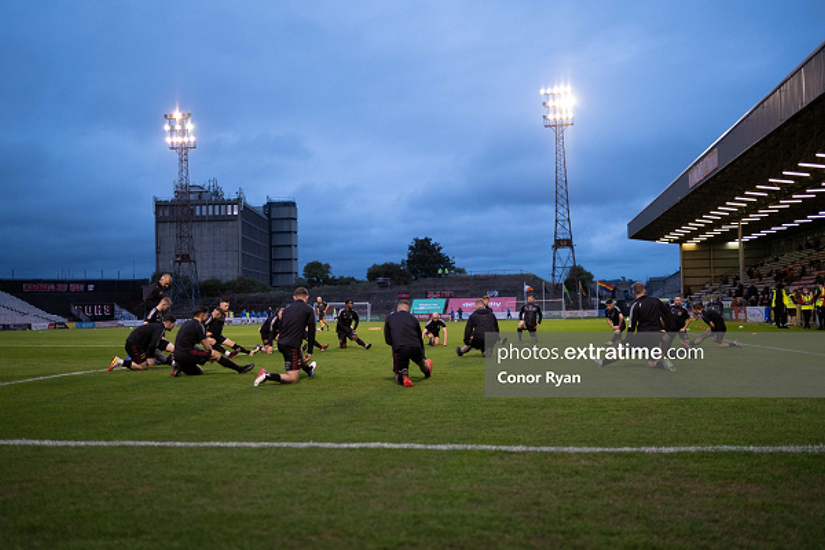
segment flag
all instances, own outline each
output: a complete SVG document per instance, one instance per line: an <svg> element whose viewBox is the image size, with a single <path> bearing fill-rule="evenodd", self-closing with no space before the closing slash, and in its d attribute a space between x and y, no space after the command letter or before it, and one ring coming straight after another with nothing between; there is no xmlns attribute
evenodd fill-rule
<svg viewBox="0 0 825 550"><path fill-rule="evenodd" d="M601 281L597 281L599 289L603 289L611 293L614 289L615 288L607 283Z"/></svg>
<svg viewBox="0 0 825 550"><path fill-rule="evenodd" d="M562 283L563 295L566 295L568 299L572 301L572 299L569 294L569 292L566 286L566 284Z"/></svg>
<svg viewBox="0 0 825 550"><path fill-rule="evenodd" d="M530 286L525 283L524 284L524 292L530 292L534 291L533 287Z"/></svg>
<svg viewBox="0 0 825 550"><path fill-rule="evenodd" d="M586 297L587 295L582 285L581 281L578 282L579 286L579 289L582 295Z"/></svg>

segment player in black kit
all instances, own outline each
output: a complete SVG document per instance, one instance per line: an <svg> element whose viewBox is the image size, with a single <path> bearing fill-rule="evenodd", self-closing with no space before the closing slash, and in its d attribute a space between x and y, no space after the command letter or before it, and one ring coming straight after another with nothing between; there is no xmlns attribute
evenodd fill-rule
<svg viewBox="0 0 825 550"><path fill-rule="evenodd" d="M232 358L236 357L239 353L244 353L251 356L261 350L261 346L256 346L253 350L249 350L229 339L222 334L226 317L229 311L230 303L225 300L221 300L218 307L209 315L204 323L207 332L207 336L214 340L213 348L224 354L227 357ZM226 349L228 347L232 350Z"/></svg>
<svg viewBox="0 0 825 550"><path fill-rule="evenodd" d="M636 298L630 308L629 317L628 339L634 347L648 349L652 355L653 350L657 348L662 351L667 328L672 324L669 308L659 299L645 295L646 290L643 283L637 281L632 288ZM667 357L657 361L650 355L646 363L649 368L666 368L671 371L675 371L675 367ZM601 367L614 362L619 359L596 360L597 365Z"/></svg>
<svg viewBox="0 0 825 550"><path fill-rule="evenodd" d="M682 305L682 300L681 296L674 296L673 303L670 307L671 317L674 323L675 329L678 333L680 340L683 344L689 343L689 339L687 333L688 328L691 317L690 313Z"/></svg>
<svg viewBox="0 0 825 550"><path fill-rule="evenodd" d="M314 346L316 332L315 311L307 302L308 298L308 290L303 287L298 287L293 296L294 302L288 305L283 311L280 323L280 330L277 341L278 349L284 357L285 374L268 373L265 369L261 369L254 383L255 388L259 386L267 380L287 384L297 383L300 377L300 371L304 370L310 377L314 376L316 365L314 361L310 363L311 353ZM307 337L309 353L303 355L301 349L302 341Z"/></svg>
<svg viewBox="0 0 825 550"><path fill-rule="evenodd" d="M444 330L444 340L443 345L447 347L447 336L448 336L446 324L440 318L439 313L433 313L431 319L425 326L424 331L422 336L422 340L427 339L429 340L429 345L434 346L438 346L440 342L440 330Z"/></svg>
<svg viewBox="0 0 825 550"><path fill-rule="evenodd" d="M469 316L465 329L464 340L465 346L456 348L457 355L461 356L472 349L477 349L481 351L484 358L493 350L485 345L485 334L489 332L498 333L499 329L496 317L490 308L486 307L483 300L480 299L475 302L476 310Z"/></svg>
<svg viewBox="0 0 825 550"><path fill-rule="evenodd" d="M384 330L385 342L392 347L393 369L397 382L405 387L411 387L414 383L410 380L408 369L411 361L418 365L425 378L429 378L432 374L433 362L425 357L422 333L419 322L410 312L411 303L403 299L398 305L396 311L387 317Z"/></svg>
<svg viewBox="0 0 825 550"><path fill-rule="evenodd" d="M188 375L198 375L203 374L202 365L209 361L215 361L222 366L243 374L254 368L254 363L240 367L216 350L212 349L211 344L203 324L208 315L208 311L205 307L199 306L193 310L193 319L183 324L178 331L175 343L173 370L171 376L176 377L182 372Z"/></svg>
<svg viewBox="0 0 825 550"><path fill-rule="evenodd" d="M535 301L534 297L531 293L527 298L527 302L523 305L519 313L519 321L517 330L518 334L519 343L522 343L522 333L525 329L529 332L532 344L537 344L536 328L542 323L542 312L540 307L534 303Z"/></svg>
<svg viewBox="0 0 825 550"><path fill-rule="evenodd" d="M726 326L725 321L721 313L712 308L705 309L701 301L697 301L692 306L694 317L700 318L708 324L709 328L701 335L689 343L690 346L696 346L702 343L707 337L713 337L714 347L721 348L742 348L742 345L736 341L730 342L723 342L726 331Z"/></svg>
<svg viewBox="0 0 825 550"><path fill-rule="evenodd" d="M172 315L166 315L160 323L148 323L134 329L130 333L124 346L128 356L124 359L115 356L110 364L109 372L118 367L123 367L130 370L137 370L142 371L155 364L156 353L159 349L161 342L165 342L164 335L166 330L172 330L175 326L176 318ZM160 363L166 363L162 359Z"/></svg>
<svg viewBox="0 0 825 550"><path fill-rule="evenodd" d="M369 350L372 344L367 344L357 336L356 330L359 324L359 316L353 309L353 300L348 300L345 305L345 308L340 311L337 318L337 323L336 330L339 342L339 347L345 349L347 346L346 339L354 341L359 345Z"/></svg>
<svg viewBox="0 0 825 550"><path fill-rule="evenodd" d="M326 320L326 316L328 308L328 303L322 299L322 297L318 296L316 302L316 309L318 316L318 322L320 326L319 330L324 330L325 327L328 332L330 329L329 325Z"/></svg>
<svg viewBox="0 0 825 550"><path fill-rule="evenodd" d="M156 324L163 323L164 318L172 305L172 300L168 297L163 297L154 308L151 309L144 319L144 325L152 323ZM157 344L155 351L155 356L158 363L171 365L173 358L172 353L174 350L174 345L166 339L162 334L161 339ZM168 352L168 356L163 355L163 351Z"/></svg>
<svg viewBox="0 0 825 550"><path fill-rule="evenodd" d="M626 330L624 316L620 310L615 305L613 299L608 299L605 303L606 307L605 312L605 316L613 331L613 336L611 340L605 343L607 345L613 345L621 341L623 331Z"/></svg>
<svg viewBox="0 0 825 550"><path fill-rule="evenodd" d="M283 313L283 309L280 308L275 311L271 311L269 315L259 329L262 342L261 347L263 352L270 354L273 354L273 348L276 344L280 329L280 323Z"/></svg>

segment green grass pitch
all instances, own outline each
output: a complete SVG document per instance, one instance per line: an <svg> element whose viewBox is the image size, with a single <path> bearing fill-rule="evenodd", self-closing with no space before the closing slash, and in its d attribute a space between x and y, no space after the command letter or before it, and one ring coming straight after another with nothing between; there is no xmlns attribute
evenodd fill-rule
<svg viewBox="0 0 825 550"><path fill-rule="evenodd" d="M505 451L289 448L47 447L0 444L0 548L478 548L821 548L825 535L825 454L755 453L513 453ZM433 378L426 380L412 367L413 388L394 385L390 353L378 323L363 323L358 334L374 348L338 350L334 332L319 332L319 341L332 344L327 352L316 352L317 376L290 387L267 383L256 389L251 385L259 367L281 373L281 355L256 355L254 372L243 376L213 364L205 366L206 376L170 379L168 367L145 372L105 371L113 355L122 355L128 328L0 333L0 406L0 440L216 442L366 442L597 447L756 445L819 445L825 442L825 399L493 399L484 397L484 363L477 351L459 359L455 353L464 324L448 324L448 346L426 349L435 366ZM541 331L603 330L604 320L545 321ZM258 342L257 327L226 327L226 335L249 348ZM83 371L100 371L12 384L4 383ZM502 330L515 331L515 322L503 322Z"/></svg>

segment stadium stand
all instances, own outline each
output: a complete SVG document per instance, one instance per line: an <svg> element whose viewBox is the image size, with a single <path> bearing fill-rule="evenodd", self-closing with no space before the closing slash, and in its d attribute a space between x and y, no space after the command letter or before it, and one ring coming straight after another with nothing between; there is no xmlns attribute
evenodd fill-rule
<svg viewBox="0 0 825 550"><path fill-rule="evenodd" d="M23 324L51 322L49 323L68 322L65 318L55 315L50 314L35 307L22 300L0 290L0 325Z"/></svg>
<svg viewBox="0 0 825 550"><path fill-rule="evenodd" d="M825 277L825 250L818 251L807 249L790 252L770 258L748 267L747 273L741 283L746 289L753 283L761 293L765 286L773 289L778 279L782 279L788 291L792 292L798 288L815 286L817 277ZM726 272L720 275L717 280L708 282L702 289L691 295L691 300L700 300L704 302L716 298L725 299L735 296L739 287L738 270Z"/></svg>

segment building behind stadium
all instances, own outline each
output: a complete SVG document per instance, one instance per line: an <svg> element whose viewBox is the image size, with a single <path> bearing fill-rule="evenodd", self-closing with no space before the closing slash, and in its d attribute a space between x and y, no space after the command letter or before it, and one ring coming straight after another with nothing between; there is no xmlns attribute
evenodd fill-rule
<svg viewBox="0 0 825 550"><path fill-rule="evenodd" d="M259 206L248 205L242 192L233 197L226 197L214 179L207 184L190 186L190 195L194 211L192 230L194 253L199 281L213 278L225 281L241 277L249 278L273 286L292 285L298 274L298 224L297 205L294 199L273 199L268 197L266 204ZM154 198L155 230L155 259L156 271L174 271L176 236L175 199Z"/></svg>
<svg viewBox="0 0 825 550"><path fill-rule="evenodd" d="M824 42L759 102L713 143L628 224L628 237L679 246L682 291L688 293L722 280L765 285L774 283L777 273L789 274L794 285L812 285L825 267L825 48Z"/></svg>

